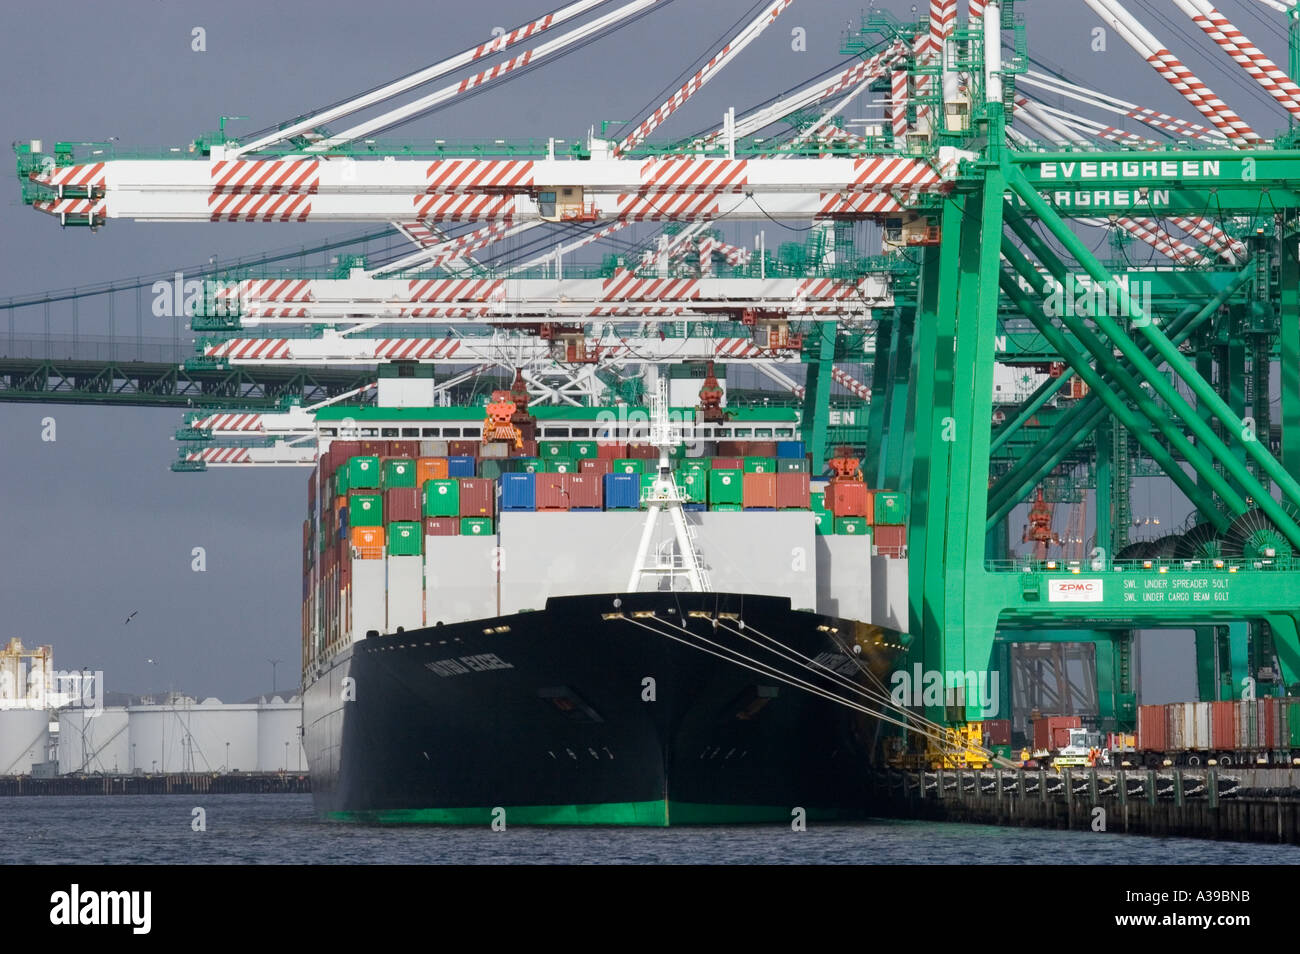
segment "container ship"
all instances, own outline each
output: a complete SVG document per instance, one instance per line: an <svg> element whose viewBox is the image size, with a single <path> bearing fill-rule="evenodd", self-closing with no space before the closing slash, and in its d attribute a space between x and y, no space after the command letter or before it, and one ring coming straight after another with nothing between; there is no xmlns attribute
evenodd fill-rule
<svg viewBox="0 0 1300 954"><path fill-rule="evenodd" d="M437 408L417 389L386 404L382 379L379 406L323 408L315 415L320 452L308 486L303 593L304 739L318 811L330 819L383 823L664 825L788 820L800 809L809 817L839 817L864 811L864 784L881 732L869 699L886 684L906 645L906 506L902 494L867 490L853 457L834 457L830 480L814 474L795 408L721 408L711 367L698 405L669 407L666 387L646 408L531 406L522 377L481 403Z"/></svg>

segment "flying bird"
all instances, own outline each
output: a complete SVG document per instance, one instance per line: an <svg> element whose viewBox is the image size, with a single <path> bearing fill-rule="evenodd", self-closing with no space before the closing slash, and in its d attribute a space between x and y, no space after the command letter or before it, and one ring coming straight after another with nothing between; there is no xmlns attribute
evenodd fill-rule
<svg viewBox="0 0 1300 954"><path fill-rule="evenodd" d="M132 619L137 615L138 611L132 611L132 613L125 619L124 624L125 625L129 624Z"/></svg>

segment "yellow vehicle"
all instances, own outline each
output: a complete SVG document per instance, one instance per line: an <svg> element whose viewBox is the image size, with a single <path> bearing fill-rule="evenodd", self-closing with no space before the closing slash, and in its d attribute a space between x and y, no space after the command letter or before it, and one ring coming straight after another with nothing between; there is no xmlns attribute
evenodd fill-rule
<svg viewBox="0 0 1300 954"><path fill-rule="evenodd" d="M960 726L945 729L942 741L932 738L928 740L926 756L932 769L985 769L991 764L989 755L983 747L983 734L981 722L969 722Z"/></svg>

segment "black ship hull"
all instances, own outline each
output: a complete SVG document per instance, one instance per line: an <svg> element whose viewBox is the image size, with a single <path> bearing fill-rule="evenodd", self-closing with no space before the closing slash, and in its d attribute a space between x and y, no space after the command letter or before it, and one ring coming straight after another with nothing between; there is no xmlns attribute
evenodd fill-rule
<svg viewBox="0 0 1300 954"><path fill-rule="evenodd" d="M867 809L863 789L878 726L869 716L782 680L799 680L862 701L842 680L886 679L901 650L892 631L790 609L789 599L735 594L662 592L551 598L544 610L361 639L304 680L304 738L318 812L329 818L382 823L655 825L765 821L860 815ZM842 674L831 677L811 659Z"/></svg>

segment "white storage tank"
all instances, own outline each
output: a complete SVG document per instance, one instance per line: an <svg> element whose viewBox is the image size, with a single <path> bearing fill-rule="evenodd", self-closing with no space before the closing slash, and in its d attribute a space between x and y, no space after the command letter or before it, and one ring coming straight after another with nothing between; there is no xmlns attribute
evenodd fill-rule
<svg viewBox="0 0 1300 954"><path fill-rule="evenodd" d="M92 710L81 708L66 708L58 712L59 733L58 760L60 774L125 774L131 771L127 708L122 707L104 708L97 716Z"/></svg>
<svg viewBox="0 0 1300 954"><path fill-rule="evenodd" d="M47 761L50 736L49 729L50 713L43 709L16 709L0 709L0 775L31 775L33 763L41 763Z"/></svg>
<svg viewBox="0 0 1300 954"><path fill-rule="evenodd" d="M302 721L301 700L296 696L287 702L276 696L268 703L258 707L257 733L258 755L257 770L263 772L286 771L292 773L307 771L307 760L303 750L300 728Z"/></svg>

